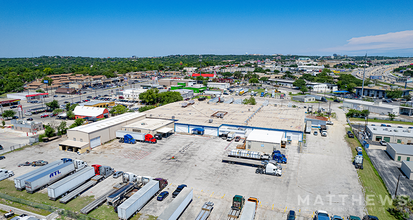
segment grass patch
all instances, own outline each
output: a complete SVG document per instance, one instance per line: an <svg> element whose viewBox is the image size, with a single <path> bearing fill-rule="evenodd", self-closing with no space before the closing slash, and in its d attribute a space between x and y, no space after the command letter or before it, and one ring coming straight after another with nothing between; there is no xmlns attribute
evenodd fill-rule
<svg viewBox="0 0 413 220"><path fill-rule="evenodd" d="M89 213L88 216L98 219L118 219L118 217L117 213L114 212L114 208L111 206L106 205L106 203L103 204L96 209ZM135 217L131 218L134 219L135 219L136 216L140 216L139 212ZM137 219L140 217L136 218Z"/></svg>
<svg viewBox="0 0 413 220"><path fill-rule="evenodd" d="M368 119L369 122L375 123L379 123L394 124L400 124L409 125L413 125L413 122L409 122L395 121L386 120L374 119ZM350 121L356 121L365 122L365 120L361 118L350 118Z"/></svg>
<svg viewBox="0 0 413 220"><path fill-rule="evenodd" d="M0 198L0 203L6 205L10 206L24 210L41 215L46 216L50 214L50 212L40 209L36 208L26 205L14 202L4 199Z"/></svg>
<svg viewBox="0 0 413 220"><path fill-rule="evenodd" d="M364 168L363 170L358 170L358 175L362 185L365 191L366 201L368 195L374 195L374 200L375 202L371 204L366 206L369 214L377 216L379 219L394 220L396 219L386 211L393 206L387 204L383 205L378 201L380 201L379 196L383 197L390 196L385 186L383 181L374 167L371 162L365 151L363 149L363 156L364 160L363 164ZM345 138L351 149L353 157L354 158L357 153L356 148L362 145L360 143L356 138L349 138L345 134ZM346 128L346 132L352 129L350 128Z"/></svg>

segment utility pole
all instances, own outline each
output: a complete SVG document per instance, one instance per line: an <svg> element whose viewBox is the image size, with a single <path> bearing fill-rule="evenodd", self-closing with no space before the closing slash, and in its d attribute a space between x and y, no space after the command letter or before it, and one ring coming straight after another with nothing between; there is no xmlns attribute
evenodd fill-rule
<svg viewBox="0 0 413 220"><path fill-rule="evenodd" d="M365 58L365 62L363 74L362 89L361 97L363 98L364 96L364 89L365 75L365 70L367 63L366 62L367 54L366 52Z"/></svg>
<svg viewBox="0 0 413 220"><path fill-rule="evenodd" d="M399 184L399 182L401 174L399 174L399 175L396 187L395 194L395 198L396 198Z"/></svg>

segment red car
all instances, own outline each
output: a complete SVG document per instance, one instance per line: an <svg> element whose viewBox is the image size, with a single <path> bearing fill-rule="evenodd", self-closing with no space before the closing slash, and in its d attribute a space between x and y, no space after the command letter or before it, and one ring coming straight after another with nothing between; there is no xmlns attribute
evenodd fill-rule
<svg viewBox="0 0 413 220"><path fill-rule="evenodd" d="M42 113L41 118L49 117L49 115L47 114L43 114Z"/></svg>

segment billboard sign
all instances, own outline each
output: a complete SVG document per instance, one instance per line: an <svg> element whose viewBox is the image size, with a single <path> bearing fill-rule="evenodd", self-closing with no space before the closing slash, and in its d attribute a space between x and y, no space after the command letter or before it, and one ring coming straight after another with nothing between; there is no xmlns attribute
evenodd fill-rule
<svg viewBox="0 0 413 220"><path fill-rule="evenodd" d="M46 80L42 81L46 84L48 84L48 80Z"/></svg>
<svg viewBox="0 0 413 220"><path fill-rule="evenodd" d="M370 76L370 79L375 80L382 80L382 76Z"/></svg>
<svg viewBox="0 0 413 220"><path fill-rule="evenodd" d="M413 82L413 78L409 77L407 77L406 82L408 83L412 83Z"/></svg>

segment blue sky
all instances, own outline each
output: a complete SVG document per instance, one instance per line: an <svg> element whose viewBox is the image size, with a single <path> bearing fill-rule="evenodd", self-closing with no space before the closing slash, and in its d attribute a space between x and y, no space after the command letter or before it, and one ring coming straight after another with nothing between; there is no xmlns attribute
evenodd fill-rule
<svg viewBox="0 0 413 220"><path fill-rule="evenodd" d="M345 55L363 55L367 52L370 55L413 56L413 1L354 1L348 0L336 1L162 1L17 1L1 1L0 26L0 57L26 57L46 55L60 55L102 57L159 56L175 54L269 54L331 55L335 53Z"/></svg>

